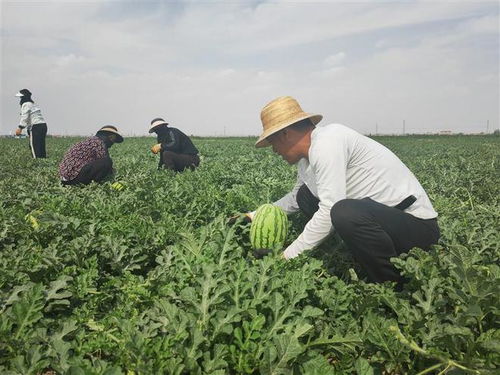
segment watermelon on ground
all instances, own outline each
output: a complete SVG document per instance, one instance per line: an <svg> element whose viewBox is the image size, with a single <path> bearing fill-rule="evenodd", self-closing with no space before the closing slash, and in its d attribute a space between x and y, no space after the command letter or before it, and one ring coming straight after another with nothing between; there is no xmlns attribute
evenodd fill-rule
<svg viewBox="0 0 500 375"><path fill-rule="evenodd" d="M288 219L286 214L280 207L270 204L264 204L258 208L253 218L250 230L250 240L251 244L254 249L271 249L282 248L286 239L288 228Z"/></svg>
<svg viewBox="0 0 500 375"><path fill-rule="evenodd" d="M124 189L125 187L123 183L118 181L113 183L112 183L111 187L113 190L120 191Z"/></svg>

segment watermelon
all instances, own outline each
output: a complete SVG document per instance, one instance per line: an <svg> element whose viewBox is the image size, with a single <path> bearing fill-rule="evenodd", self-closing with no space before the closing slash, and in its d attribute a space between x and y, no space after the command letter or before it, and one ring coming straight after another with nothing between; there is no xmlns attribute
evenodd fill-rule
<svg viewBox="0 0 500 375"><path fill-rule="evenodd" d="M118 191L120 191L124 189L125 187L123 183L119 182L114 182L111 186L112 189Z"/></svg>
<svg viewBox="0 0 500 375"><path fill-rule="evenodd" d="M279 207L271 204L264 204L258 208L253 218L250 230L250 240L251 244L254 249L271 249L282 248L286 239L288 227L288 221L287 216L283 210Z"/></svg>

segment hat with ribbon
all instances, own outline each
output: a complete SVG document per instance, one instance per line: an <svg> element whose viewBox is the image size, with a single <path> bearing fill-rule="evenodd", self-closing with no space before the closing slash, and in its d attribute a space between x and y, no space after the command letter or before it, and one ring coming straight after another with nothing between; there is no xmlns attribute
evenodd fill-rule
<svg viewBox="0 0 500 375"><path fill-rule="evenodd" d="M14 95L17 97L31 96L33 94L27 89L22 89L17 93Z"/></svg>
<svg viewBox="0 0 500 375"><path fill-rule="evenodd" d="M156 131L159 126L165 125L165 126L169 124L163 119L161 118L156 118L151 121L149 132L150 133L152 133Z"/></svg>
<svg viewBox="0 0 500 375"><path fill-rule="evenodd" d="M116 139L115 143L122 143L123 141L123 137L118 133L118 129L114 126L110 125L106 125L99 129L96 134L103 133L111 133L117 135L117 141Z"/></svg>
<svg viewBox="0 0 500 375"><path fill-rule="evenodd" d="M315 125L320 122L323 116L318 114L313 114L304 112L297 101L297 100L289 96L282 97L279 97L268 103L261 111L261 120L263 128L263 132L260 136L255 145L257 148L262 147L271 146L267 138L273 134L281 130L302 120L310 119L313 125Z"/></svg>

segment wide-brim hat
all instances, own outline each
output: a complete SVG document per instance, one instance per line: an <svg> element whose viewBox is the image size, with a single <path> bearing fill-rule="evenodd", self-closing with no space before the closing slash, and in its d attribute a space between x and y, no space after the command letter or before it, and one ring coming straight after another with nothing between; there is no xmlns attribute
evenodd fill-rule
<svg viewBox="0 0 500 375"><path fill-rule="evenodd" d="M117 135L117 139L115 143L122 143L123 141L123 137L118 133L118 129L114 126L108 125L101 128L96 132L99 133L103 132L112 133L116 135Z"/></svg>
<svg viewBox="0 0 500 375"><path fill-rule="evenodd" d="M149 133L151 133L155 132L158 127L164 125L168 125L168 124L165 120L161 118L158 118L153 120L152 119L151 124L149 129Z"/></svg>
<svg viewBox="0 0 500 375"><path fill-rule="evenodd" d="M282 97L279 97L268 103L261 111L261 120L263 128L263 132L255 144L256 147L262 147L271 146L267 138L273 134L281 130L302 120L310 119L313 125L315 125L320 122L323 117L323 115L307 113L303 111L296 99L289 96Z"/></svg>

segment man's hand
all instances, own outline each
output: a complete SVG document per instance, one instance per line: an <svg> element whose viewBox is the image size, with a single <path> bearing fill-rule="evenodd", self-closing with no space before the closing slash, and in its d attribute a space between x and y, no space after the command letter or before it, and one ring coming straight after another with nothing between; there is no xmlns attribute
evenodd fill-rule
<svg viewBox="0 0 500 375"><path fill-rule="evenodd" d="M227 222L228 225L232 225L233 224L243 215L242 221L245 223L250 223L252 220L249 214L247 213L243 214L238 214L230 217Z"/></svg>
<svg viewBox="0 0 500 375"><path fill-rule="evenodd" d="M161 144L156 144L151 147L151 149L152 153L157 154L159 151L160 153L161 148Z"/></svg>
<svg viewBox="0 0 500 375"><path fill-rule="evenodd" d="M21 128L17 128L15 132L16 137L17 136L20 136L22 134L22 130Z"/></svg>

